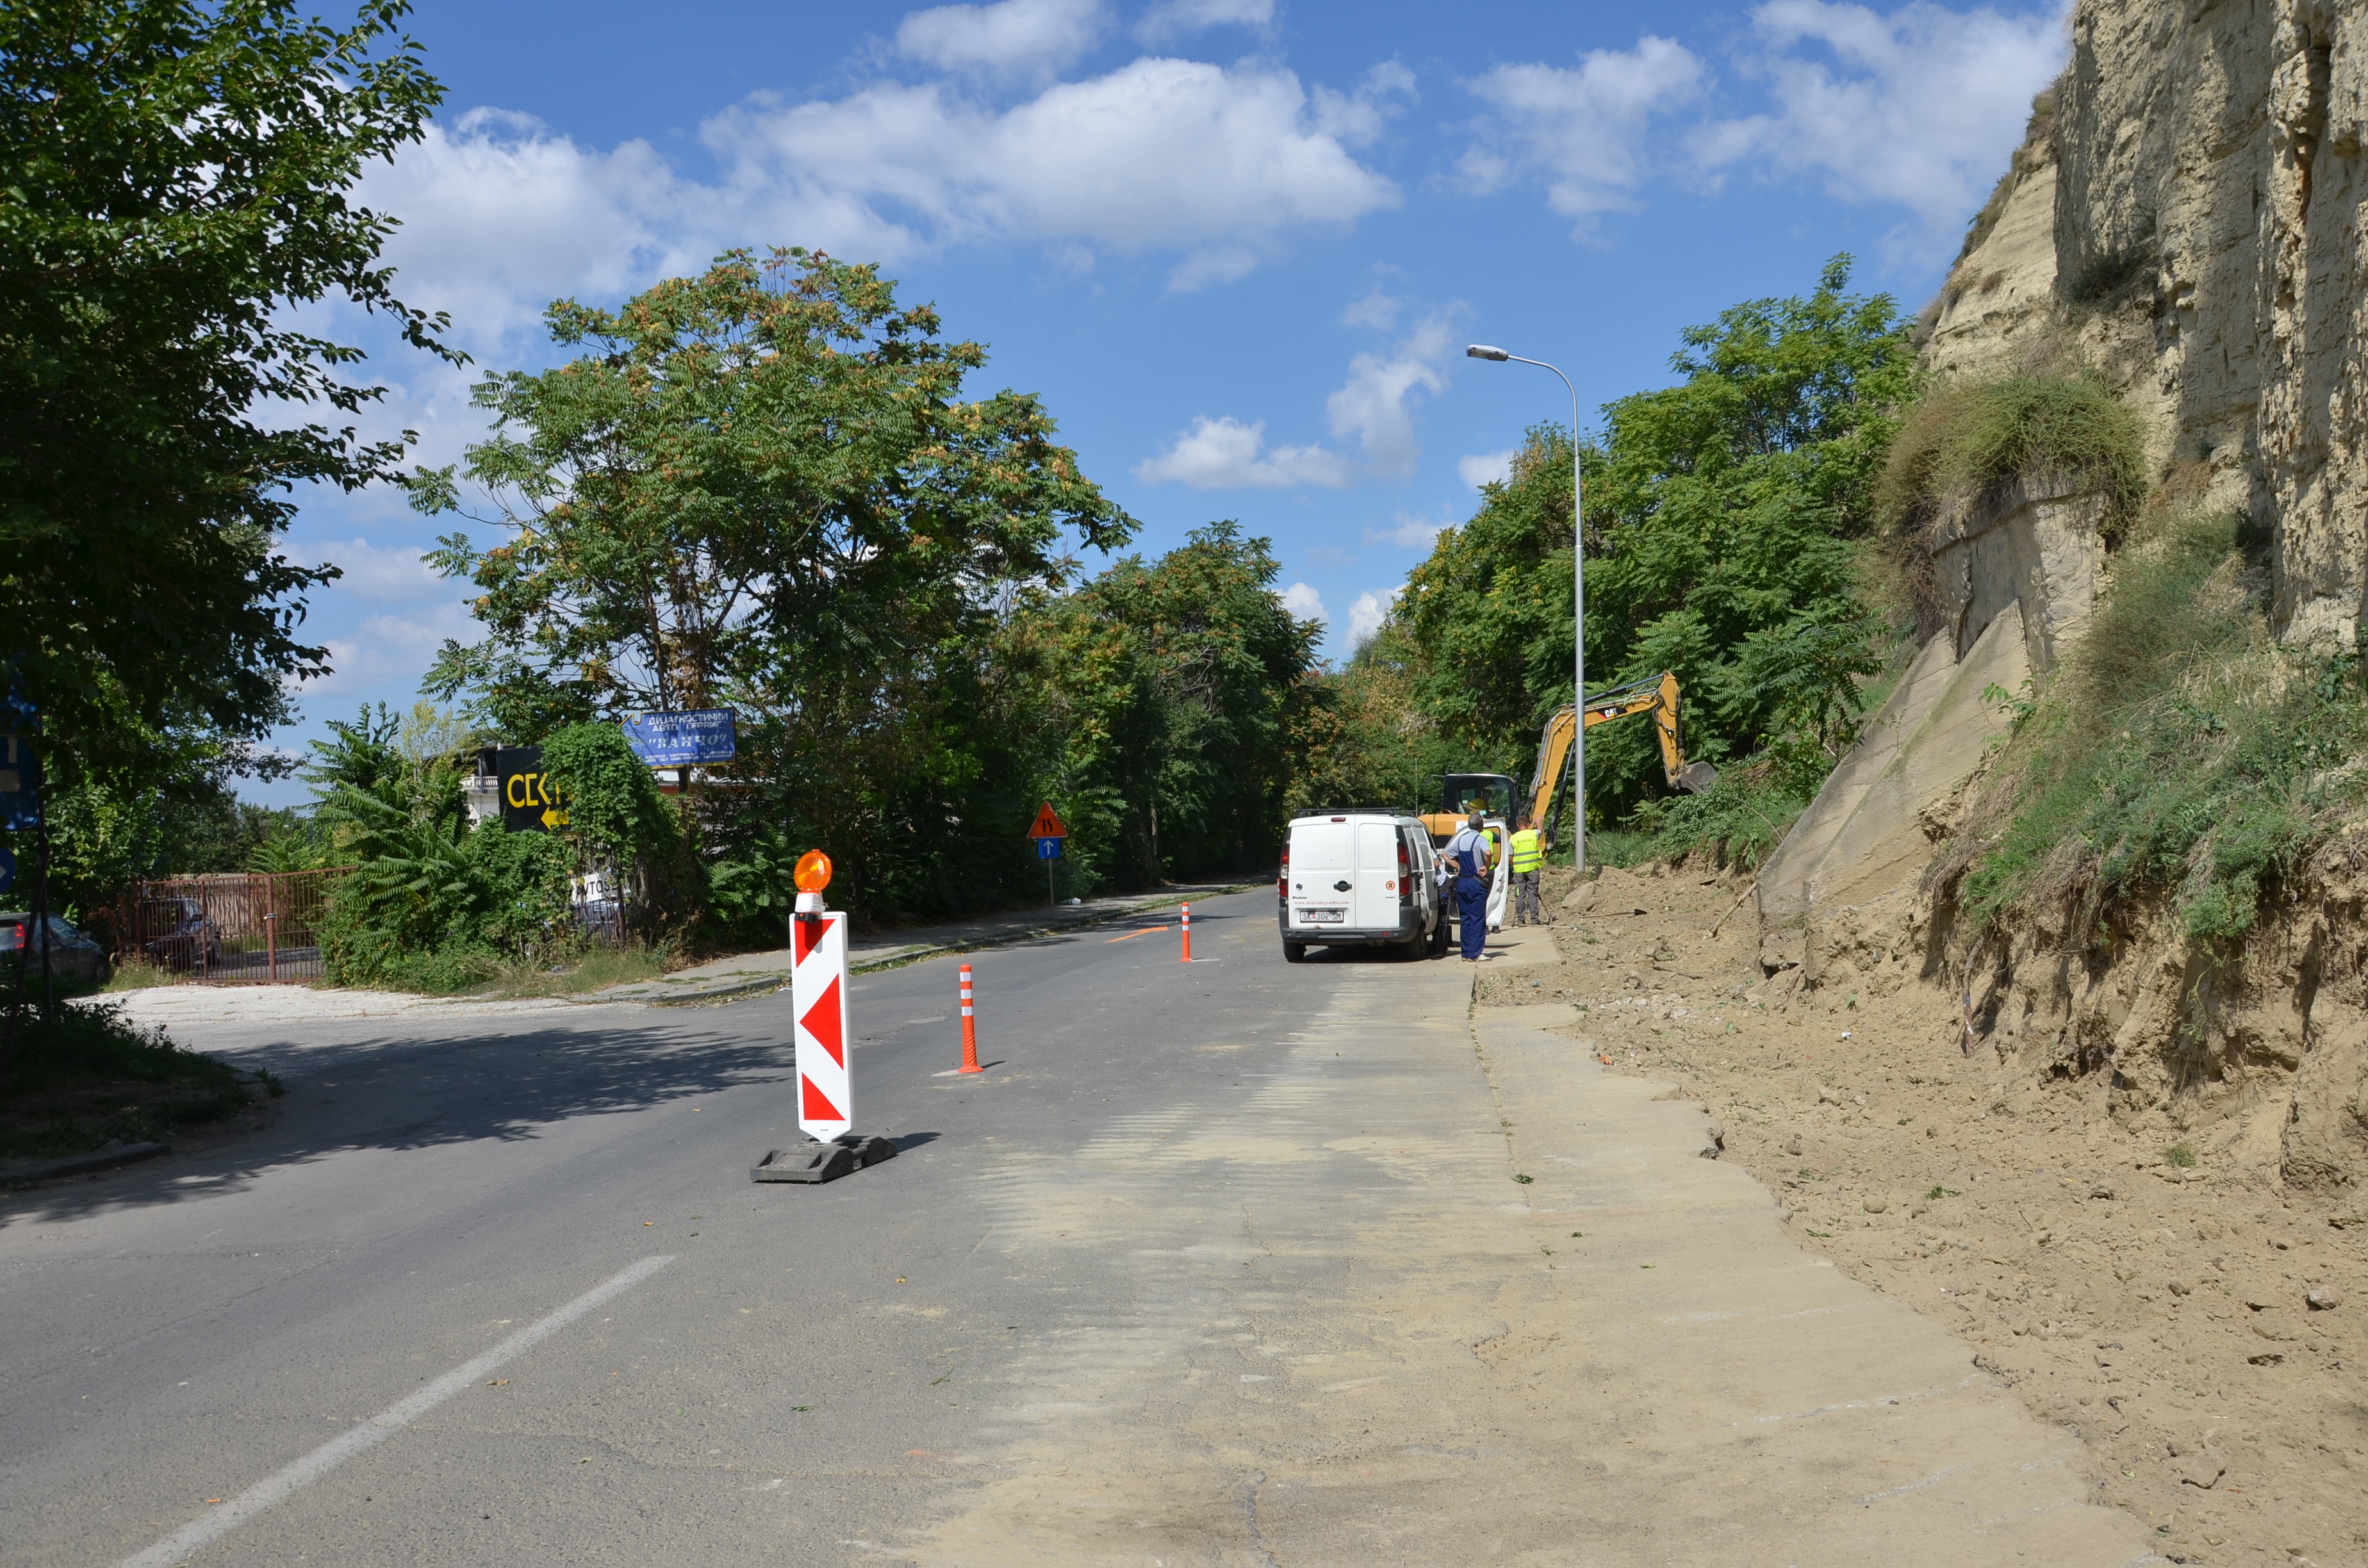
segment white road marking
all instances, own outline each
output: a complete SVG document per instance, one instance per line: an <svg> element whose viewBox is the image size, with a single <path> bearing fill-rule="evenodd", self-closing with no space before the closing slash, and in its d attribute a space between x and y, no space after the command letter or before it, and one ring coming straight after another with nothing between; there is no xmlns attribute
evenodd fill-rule
<svg viewBox="0 0 2368 1568"><path fill-rule="evenodd" d="M186 1560L190 1554L328 1474L340 1464L387 1439L464 1388L656 1273L674 1259L667 1255L645 1257L473 1359L438 1378L359 1426L307 1454L148 1549L124 1560L119 1568L168 1568Z"/></svg>

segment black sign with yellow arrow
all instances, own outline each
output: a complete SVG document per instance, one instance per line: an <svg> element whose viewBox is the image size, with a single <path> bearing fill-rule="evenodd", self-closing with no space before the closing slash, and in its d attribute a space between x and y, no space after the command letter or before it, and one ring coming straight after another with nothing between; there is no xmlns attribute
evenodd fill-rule
<svg viewBox="0 0 2368 1568"><path fill-rule="evenodd" d="M499 784L504 824L513 831L551 831L569 826L569 817L564 792L542 770L541 750L537 746L495 749L495 770Z"/></svg>

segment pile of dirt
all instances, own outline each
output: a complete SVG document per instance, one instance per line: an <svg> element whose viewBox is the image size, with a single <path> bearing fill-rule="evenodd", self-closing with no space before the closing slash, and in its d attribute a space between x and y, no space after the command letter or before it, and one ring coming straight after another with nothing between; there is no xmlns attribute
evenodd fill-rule
<svg viewBox="0 0 2368 1568"><path fill-rule="evenodd" d="M2254 1108L2170 1142L2177 1123L2116 1113L2110 1074L2062 1075L1967 1028L1954 989L1924 980L1896 941L1890 960L1804 989L1799 969L1765 976L1748 909L1715 924L1746 890L1743 879L1676 869L1643 876L1608 869L1590 886L1553 890L1561 963L1481 972L1477 1000L1493 1005L1565 1001L1576 1009L1566 1032L1623 1070L1675 1082L1720 1121L1726 1153L1779 1194L1793 1233L1857 1278L1944 1322L1968 1342L1968 1358L2088 1445L2100 1496L2146 1519L2173 1562L2330 1564L2368 1555L2368 1197L2355 1189L2293 1187L2283 1178L2279 1119ZM1908 929L1907 913L1868 912L1868 931Z"/></svg>

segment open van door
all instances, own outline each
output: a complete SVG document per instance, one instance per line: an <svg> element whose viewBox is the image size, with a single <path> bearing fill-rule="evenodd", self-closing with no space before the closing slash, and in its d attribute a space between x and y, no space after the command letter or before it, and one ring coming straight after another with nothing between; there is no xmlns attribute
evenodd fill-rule
<svg viewBox="0 0 2368 1568"><path fill-rule="evenodd" d="M1387 820L1365 820L1357 824L1355 885L1349 922L1355 928L1388 930L1400 925L1400 910L1396 884L1400 842L1395 825Z"/></svg>

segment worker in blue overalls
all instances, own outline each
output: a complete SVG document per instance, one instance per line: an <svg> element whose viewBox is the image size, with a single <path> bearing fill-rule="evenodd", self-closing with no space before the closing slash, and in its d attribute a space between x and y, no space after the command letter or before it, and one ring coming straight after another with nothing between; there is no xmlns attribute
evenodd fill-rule
<svg viewBox="0 0 2368 1568"><path fill-rule="evenodd" d="M1451 839L1448 848L1458 872L1455 885L1462 958L1467 961L1486 961L1486 909L1494 838L1485 831L1483 818L1475 812Z"/></svg>

